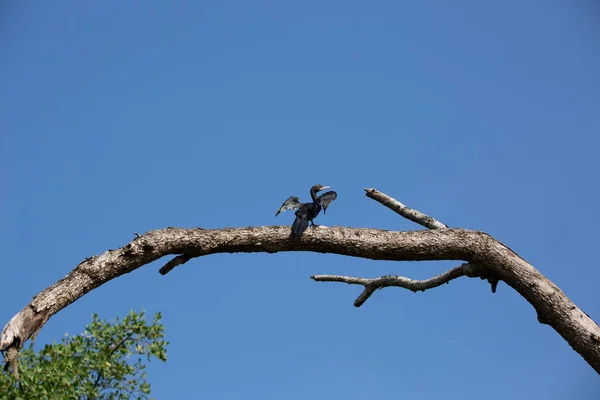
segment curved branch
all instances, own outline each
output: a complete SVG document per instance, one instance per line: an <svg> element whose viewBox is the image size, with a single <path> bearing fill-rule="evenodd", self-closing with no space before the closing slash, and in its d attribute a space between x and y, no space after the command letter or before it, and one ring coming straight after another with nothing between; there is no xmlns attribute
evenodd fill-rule
<svg viewBox="0 0 600 400"><path fill-rule="evenodd" d="M248 227L211 230L170 228L148 232L123 247L86 259L65 277L43 291L7 323L0 337L0 350L20 349L23 343L39 330L50 317L90 291L111 280L167 255L188 254L199 256L230 252L245 252L312 251L381 260L411 261L426 260L462 260L481 265L485 274L502 280L519 292L536 310L540 319L551 326L600 374L600 328L583 312L556 286L510 249L483 232L459 229L443 229L397 232L363 228L319 227L307 230L299 240L289 240L289 227ZM16 359L7 357L7 362L16 363Z"/></svg>

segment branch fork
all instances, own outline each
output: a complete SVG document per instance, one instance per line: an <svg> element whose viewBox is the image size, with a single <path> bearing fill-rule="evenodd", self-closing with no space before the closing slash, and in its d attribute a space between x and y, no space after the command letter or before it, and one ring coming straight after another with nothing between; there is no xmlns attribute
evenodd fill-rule
<svg viewBox="0 0 600 400"><path fill-rule="evenodd" d="M340 282L364 286L364 290L353 303L356 308L362 306L376 290L388 287L401 287L415 292L428 290L442 285L463 276L472 277L480 277L489 281L494 294L498 283L498 278L486 276L485 267L469 263L464 263L460 265L434 277L424 280L415 280L401 276L384 276L370 279L336 275L317 275L310 278L318 282ZM372 188L365 188L366 196L382 204L403 217L429 229L446 229L449 227L430 216L408 207L387 195Z"/></svg>

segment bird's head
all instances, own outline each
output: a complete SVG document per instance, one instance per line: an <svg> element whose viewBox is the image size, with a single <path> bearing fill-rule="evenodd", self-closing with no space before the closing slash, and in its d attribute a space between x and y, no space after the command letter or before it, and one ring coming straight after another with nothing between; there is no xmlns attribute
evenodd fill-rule
<svg viewBox="0 0 600 400"><path fill-rule="evenodd" d="M320 184L316 184L310 189L316 193L330 188L330 186L325 186Z"/></svg>

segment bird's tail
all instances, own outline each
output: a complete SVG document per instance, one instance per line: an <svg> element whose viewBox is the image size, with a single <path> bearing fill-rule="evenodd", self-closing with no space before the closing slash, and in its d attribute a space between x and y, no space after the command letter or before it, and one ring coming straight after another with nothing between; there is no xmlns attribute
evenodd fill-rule
<svg viewBox="0 0 600 400"><path fill-rule="evenodd" d="M297 215L291 229L291 236L295 238L300 236L307 229L308 225L308 218L306 214L302 213Z"/></svg>

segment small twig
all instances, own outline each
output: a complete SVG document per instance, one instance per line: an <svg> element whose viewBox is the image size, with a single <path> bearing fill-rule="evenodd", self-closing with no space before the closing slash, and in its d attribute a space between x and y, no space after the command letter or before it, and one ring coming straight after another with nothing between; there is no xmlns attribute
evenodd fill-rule
<svg viewBox="0 0 600 400"><path fill-rule="evenodd" d="M117 350L130 339L132 338L135 333L132 331L125 336L119 342L114 344L112 348L109 349L109 351L108 356L111 357L114 353Z"/></svg>
<svg viewBox="0 0 600 400"><path fill-rule="evenodd" d="M109 350L108 356L111 357L115 351L134 335L135 334L131 331L128 335L123 338L120 342L115 344L113 348ZM93 386L97 388L100 382L103 377L103 374L101 370L97 372L97 376Z"/></svg>
<svg viewBox="0 0 600 400"><path fill-rule="evenodd" d="M193 255L188 253L187 253L176 256L159 269L159 273L162 275L166 275L168 273L174 268L177 266L184 264L196 256Z"/></svg>
<svg viewBox="0 0 600 400"><path fill-rule="evenodd" d="M135 238L140 238L141 236L138 232L134 232L134 235L137 237Z"/></svg>
<svg viewBox="0 0 600 400"><path fill-rule="evenodd" d="M448 226L429 216L418 211L407 207L403 204L395 199L387 195L372 188L365 188L366 196L376 201L389 208L403 217L408 219L429 229L437 229L448 228Z"/></svg>
<svg viewBox="0 0 600 400"><path fill-rule="evenodd" d="M363 278L333 275L319 275L311 276L312 279L318 282L341 282L351 284L364 285L364 290L357 298L354 303L355 308L363 305L370 296L378 289L392 286L405 288L414 292L423 291L437 287L463 276L467 276L472 277L477 276L477 266L469 263L465 263L441 274L425 280L414 280L406 277L389 275L376 278Z"/></svg>

